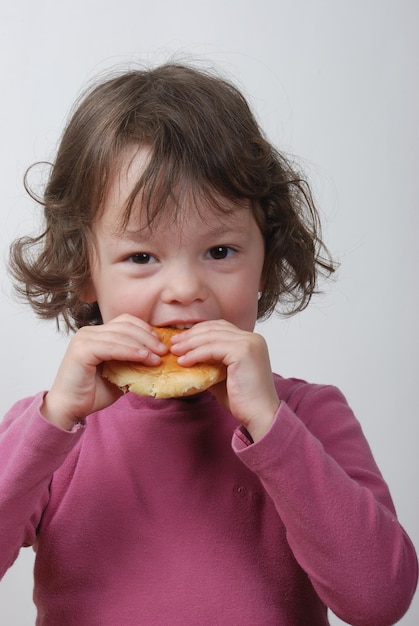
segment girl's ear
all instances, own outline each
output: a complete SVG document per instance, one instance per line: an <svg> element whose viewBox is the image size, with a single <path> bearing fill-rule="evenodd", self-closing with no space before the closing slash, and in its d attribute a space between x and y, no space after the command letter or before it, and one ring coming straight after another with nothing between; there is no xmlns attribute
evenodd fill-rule
<svg viewBox="0 0 419 626"><path fill-rule="evenodd" d="M85 303L90 304L97 301L96 292L92 280L88 279L85 286L81 289L78 295L80 301Z"/></svg>

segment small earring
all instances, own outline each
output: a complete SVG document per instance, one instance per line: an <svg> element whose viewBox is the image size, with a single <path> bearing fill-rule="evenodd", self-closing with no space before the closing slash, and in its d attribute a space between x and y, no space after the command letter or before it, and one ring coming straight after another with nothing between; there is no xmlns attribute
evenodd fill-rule
<svg viewBox="0 0 419 626"><path fill-rule="evenodd" d="M258 301L262 298L263 293L264 292L260 291L259 290L258 295L257 297Z"/></svg>

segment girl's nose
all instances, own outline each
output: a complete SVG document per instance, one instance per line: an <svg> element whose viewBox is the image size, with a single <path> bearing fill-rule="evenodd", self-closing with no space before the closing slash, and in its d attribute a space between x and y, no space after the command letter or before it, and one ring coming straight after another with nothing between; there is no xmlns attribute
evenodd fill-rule
<svg viewBox="0 0 419 626"><path fill-rule="evenodd" d="M172 303L188 305L196 301L204 301L208 294L207 287L203 279L193 267L179 268L167 275L165 285L161 293L162 300L167 304Z"/></svg>

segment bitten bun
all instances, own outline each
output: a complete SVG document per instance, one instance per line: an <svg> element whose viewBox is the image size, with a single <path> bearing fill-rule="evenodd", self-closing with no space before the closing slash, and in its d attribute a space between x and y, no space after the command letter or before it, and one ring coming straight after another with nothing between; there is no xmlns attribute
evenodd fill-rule
<svg viewBox="0 0 419 626"><path fill-rule="evenodd" d="M205 390L226 378L226 368L222 363L214 362L197 364L191 367L183 367L178 365L176 356L169 352L161 358L161 363L156 366L147 366L141 363L122 361L111 361L104 363L102 376L119 387L124 392L130 391L141 396L149 396L157 398L170 398L194 395ZM170 337L183 330L167 327L162 328L153 327L163 343L169 347L170 343Z"/></svg>

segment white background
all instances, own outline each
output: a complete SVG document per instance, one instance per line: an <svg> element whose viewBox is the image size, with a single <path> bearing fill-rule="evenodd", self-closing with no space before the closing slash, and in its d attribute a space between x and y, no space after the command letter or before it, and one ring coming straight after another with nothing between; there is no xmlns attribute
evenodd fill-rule
<svg viewBox="0 0 419 626"><path fill-rule="evenodd" d="M419 3L415 0L214 0L201 3L190 0L147 2L140 0L73 0L66 4L51 0L0 0L1 110L0 123L1 247L0 319L2 375L1 416L19 398L49 387L67 339L56 334L54 324L38 323L29 307L14 302L5 269L9 243L15 236L32 230L38 215L23 191L22 175L32 161L51 158L69 108L85 83L108 68L145 61L152 64L170 59L210 63L234 79L248 97L271 141L287 152L298 155L311 180L324 217L324 235L331 250L341 265L336 281L302 313L288 322L276 317L259 328L269 340L274 369L283 375L336 384L343 390L361 422L392 493L401 521L418 547L419 543L418 464L419 418L417 405L418 359L419 175L418 69L419 49ZM25 550L0 584L0 624L27 626L35 622L31 597L33 552ZM419 600L417 596L401 624L412 626L419 624Z"/></svg>

